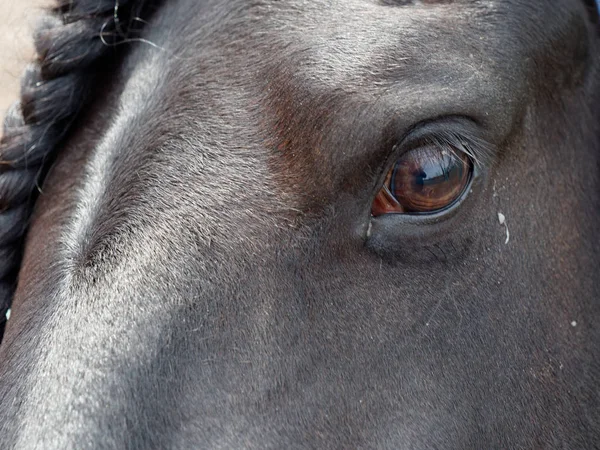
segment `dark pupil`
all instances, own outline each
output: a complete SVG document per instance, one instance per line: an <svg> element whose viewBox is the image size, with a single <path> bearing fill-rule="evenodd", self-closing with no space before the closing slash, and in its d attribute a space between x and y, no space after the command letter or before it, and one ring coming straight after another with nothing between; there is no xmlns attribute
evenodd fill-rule
<svg viewBox="0 0 600 450"><path fill-rule="evenodd" d="M391 175L389 188L391 193L395 198L407 211L422 212L432 211L444 208L456 200L463 190L468 180L470 166L467 156L457 156L453 154L445 153L438 150L426 149L409 152L396 163Z"/></svg>

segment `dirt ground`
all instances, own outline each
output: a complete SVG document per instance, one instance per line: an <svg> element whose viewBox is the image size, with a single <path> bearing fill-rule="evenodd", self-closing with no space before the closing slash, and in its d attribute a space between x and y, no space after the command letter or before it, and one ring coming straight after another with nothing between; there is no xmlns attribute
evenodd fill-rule
<svg viewBox="0 0 600 450"><path fill-rule="evenodd" d="M32 30L39 16L42 7L52 3L48 0L0 0L0 117L3 117L7 107L17 99L19 88L19 79L25 65L32 60L34 54L31 39Z"/></svg>

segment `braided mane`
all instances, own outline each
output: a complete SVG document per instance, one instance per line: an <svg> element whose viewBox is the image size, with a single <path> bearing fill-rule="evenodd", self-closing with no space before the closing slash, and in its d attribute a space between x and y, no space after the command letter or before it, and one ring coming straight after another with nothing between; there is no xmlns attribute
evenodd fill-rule
<svg viewBox="0 0 600 450"><path fill-rule="evenodd" d="M21 81L21 99L8 110L4 122L4 134L0 143L0 341L2 336L6 320L6 313L10 306L16 283L22 255L23 240L28 227L29 217L36 198L37 186L41 185L43 176L59 150L59 146L81 108L90 100L96 66L116 45L129 39L141 21L137 18L144 6L146 0L57 0L33 35L38 59L26 69Z"/></svg>

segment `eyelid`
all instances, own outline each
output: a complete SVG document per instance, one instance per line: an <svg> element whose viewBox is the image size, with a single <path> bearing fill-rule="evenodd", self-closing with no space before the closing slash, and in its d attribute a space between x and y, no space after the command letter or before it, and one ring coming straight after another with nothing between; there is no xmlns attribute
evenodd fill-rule
<svg viewBox="0 0 600 450"><path fill-rule="evenodd" d="M393 147L390 164L407 152L420 147L436 146L440 148L445 148L452 152L459 150L467 154L480 169L491 166L496 154L496 147L483 137L483 130L471 118L456 116L421 123L412 128L400 142Z"/></svg>

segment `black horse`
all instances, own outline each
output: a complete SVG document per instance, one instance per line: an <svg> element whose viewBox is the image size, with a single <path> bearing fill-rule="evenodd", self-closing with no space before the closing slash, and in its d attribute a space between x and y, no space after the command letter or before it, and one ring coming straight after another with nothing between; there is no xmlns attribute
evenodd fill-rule
<svg viewBox="0 0 600 450"><path fill-rule="evenodd" d="M36 34L38 59L25 75L21 102L8 115L0 151L0 302L14 301L0 352L0 449L132 448L325 449L592 449L600 445L600 65L600 28L594 3L586 0L170 0L60 0Z"/></svg>

